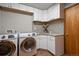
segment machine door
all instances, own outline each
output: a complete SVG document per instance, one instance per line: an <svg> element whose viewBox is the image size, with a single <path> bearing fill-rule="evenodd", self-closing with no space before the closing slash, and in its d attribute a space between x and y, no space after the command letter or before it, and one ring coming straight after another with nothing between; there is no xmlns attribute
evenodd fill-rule
<svg viewBox="0 0 79 59"><path fill-rule="evenodd" d="M36 48L36 40L35 39L31 37L28 37L24 40L23 41L20 46L21 50L25 52L30 52Z"/></svg>
<svg viewBox="0 0 79 59"><path fill-rule="evenodd" d="M13 55L16 49L16 48L15 44L11 41L5 40L0 40L0 56L8 56Z"/></svg>

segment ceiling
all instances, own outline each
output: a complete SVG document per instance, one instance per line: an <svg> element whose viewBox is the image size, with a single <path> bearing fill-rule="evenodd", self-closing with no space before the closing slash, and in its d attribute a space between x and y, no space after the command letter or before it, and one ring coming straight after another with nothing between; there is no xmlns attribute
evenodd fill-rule
<svg viewBox="0 0 79 59"><path fill-rule="evenodd" d="M40 9L44 10L47 9L55 3L21 3L21 4L29 6Z"/></svg>

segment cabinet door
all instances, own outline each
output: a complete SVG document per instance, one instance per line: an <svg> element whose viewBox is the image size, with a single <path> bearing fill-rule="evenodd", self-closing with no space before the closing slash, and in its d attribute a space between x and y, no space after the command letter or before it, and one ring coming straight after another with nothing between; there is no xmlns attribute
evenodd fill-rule
<svg viewBox="0 0 79 59"><path fill-rule="evenodd" d="M33 8L34 14L34 21L38 21L38 17L39 19L38 14L38 9Z"/></svg>
<svg viewBox="0 0 79 59"><path fill-rule="evenodd" d="M39 46L39 37L37 36L35 37L36 43L36 47L38 50Z"/></svg>
<svg viewBox="0 0 79 59"><path fill-rule="evenodd" d="M47 14L48 11L47 10L43 10L42 13L42 20L44 21L48 21L48 12Z"/></svg>
<svg viewBox="0 0 79 59"><path fill-rule="evenodd" d="M47 45L48 47L47 42L47 37L45 36L40 36L39 38L40 44L39 46L41 46L38 48L47 49Z"/></svg>
<svg viewBox="0 0 79 59"><path fill-rule="evenodd" d="M43 19L42 16L43 18L42 10L38 10L38 21L43 21Z"/></svg>
<svg viewBox="0 0 79 59"><path fill-rule="evenodd" d="M64 9L63 4L59 3L58 3L56 4L55 4L48 9L48 19L51 20L52 19L53 20L59 18L63 18L64 16Z"/></svg>
<svg viewBox="0 0 79 59"><path fill-rule="evenodd" d="M55 54L55 37L53 37L49 36L48 39L49 37L48 42L48 50L54 54Z"/></svg>

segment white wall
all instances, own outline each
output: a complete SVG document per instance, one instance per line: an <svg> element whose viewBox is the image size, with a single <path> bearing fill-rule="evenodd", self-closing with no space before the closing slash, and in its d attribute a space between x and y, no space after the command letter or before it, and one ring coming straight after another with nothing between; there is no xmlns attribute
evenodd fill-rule
<svg viewBox="0 0 79 59"><path fill-rule="evenodd" d="M42 16L40 17L42 17L41 21L45 21L58 18L60 17L60 11L61 13L60 9L60 5L61 4L57 3L52 6L47 10L42 10ZM54 20L50 26L48 28L49 32L50 31L54 34L63 34L64 32L64 20ZM33 31L35 31L40 33L44 33L43 30L42 25L33 25L34 29L33 27ZM62 11L63 13L63 8Z"/></svg>
<svg viewBox="0 0 79 59"><path fill-rule="evenodd" d="M45 33L43 31L43 27L41 25L37 25L33 24L33 32L41 33Z"/></svg>
<svg viewBox="0 0 79 59"><path fill-rule="evenodd" d="M52 32L52 34L64 34L64 20L56 20L52 22L52 23L48 28L48 30ZM46 33L44 32L43 31L42 25L34 25L33 23L33 31L35 31L39 33Z"/></svg>
<svg viewBox="0 0 79 59"><path fill-rule="evenodd" d="M1 25L2 23L2 27L1 30L2 28L2 33L7 33L7 30L11 30L19 32L32 32L32 26L33 16L29 15L18 14L16 13L6 12L2 12L2 17L1 21L2 19ZM0 16L0 18L1 18L1 17Z"/></svg>
<svg viewBox="0 0 79 59"><path fill-rule="evenodd" d="M64 8L66 8L71 6L75 4L76 3L64 3Z"/></svg>
<svg viewBox="0 0 79 59"><path fill-rule="evenodd" d="M7 12L5 13L5 17L3 17L4 20L3 21L4 22L3 24L6 24L6 25L3 25L3 28L5 28L5 29L2 29L2 32L4 33L5 32L9 29L13 29L21 32L21 30L23 31L25 31L24 29L26 28L23 27L26 25L27 28L27 32L32 31L32 30L29 30L29 27L31 28L32 27L32 25L29 25L29 27L27 26L27 23L24 22L22 21L27 21L25 19L29 18L28 19L32 19L34 17L30 16L28 17L28 14L26 18L25 15L18 14L16 15L14 13L10 13L10 14ZM21 6L17 6L17 4L14 5L14 4L12 4L12 8L13 8L13 5L15 9L17 7L18 9L21 9L24 8L26 10L26 9L30 9L28 11L31 11L34 12L36 14L36 16L35 15L33 20L41 20L42 21L43 20L47 21L47 20L52 19L52 17L56 17L57 16L57 14L60 11L52 13L52 9L53 9L53 7L55 8L54 10L58 9L58 7L55 7L55 6L59 6L59 4L55 4L55 6L52 6L48 10L41 10L34 8L28 6L28 7L26 7L24 5L22 7ZM63 26L65 26L63 25L64 22L58 21L58 20L56 22L53 22L53 24L52 25L50 25L49 30L52 31L52 33L62 33L64 30L63 30ZM40 32L43 33L43 29L42 26L39 25L34 25L34 27L33 27L33 31ZM11 25L12 23L10 23L10 26L8 26L9 24L8 23L10 22L10 19L13 19L13 20L19 19L17 20L16 24L17 23L17 26L14 25ZM6 18L8 20L8 22L4 22ZM31 21L30 20L27 20L29 24ZM19 15L20 17L15 17ZM19 24L22 26L19 26ZM8 28L5 27L8 26ZM22 18L23 20L21 20ZM18 23L19 21L20 23ZM23 22L22 24L21 22ZM20 30L20 28L22 29ZM35 30L34 28L36 28ZM57 29L55 30L55 28ZM37 10L37 13L36 13ZM40 11L38 12L38 11ZM39 14L37 15L37 14ZM58 14L58 15L60 15ZM11 16L11 15L13 15ZM15 16L13 17L13 16ZM14 24L14 22L13 23ZM16 27L18 27L16 28ZM20 5L20 4L19 4ZM24 6L24 7L23 7ZM19 8L20 7L20 8ZM29 8L28 7L29 7ZM49 13L50 12L50 13ZM3 14L4 14L4 13ZM9 14L9 15L8 14ZM11 15L10 15L11 14ZM52 16L53 15L53 16ZM15 19L14 19L15 18ZM20 21L19 20L20 20ZM6 24L7 23L7 24ZM20 23L21 23L21 24ZM23 23L24 23L24 24ZM17 29L18 28L18 29ZM24 28L24 29L23 29ZM56 31L57 30L57 31Z"/></svg>
<svg viewBox="0 0 79 59"><path fill-rule="evenodd" d="M48 28L48 30L52 32L54 34L64 34L64 20L57 20L53 22Z"/></svg>

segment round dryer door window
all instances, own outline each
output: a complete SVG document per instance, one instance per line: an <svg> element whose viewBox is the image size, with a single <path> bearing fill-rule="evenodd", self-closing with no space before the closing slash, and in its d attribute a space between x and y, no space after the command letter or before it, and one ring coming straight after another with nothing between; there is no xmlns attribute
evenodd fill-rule
<svg viewBox="0 0 79 59"><path fill-rule="evenodd" d="M0 56L9 56L13 54L14 54L14 53L16 49L16 48L15 44L11 41L4 40L0 40Z"/></svg>
<svg viewBox="0 0 79 59"><path fill-rule="evenodd" d="M31 51L36 48L36 43L35 39L31 37L27 37L24 41L23 39L23 42L22 42L20 47L22 51L26 52Z"/></svg>

